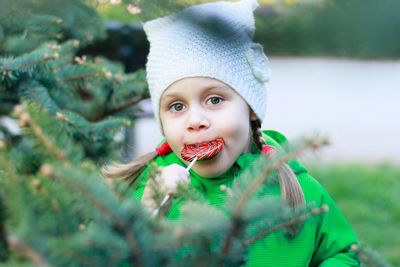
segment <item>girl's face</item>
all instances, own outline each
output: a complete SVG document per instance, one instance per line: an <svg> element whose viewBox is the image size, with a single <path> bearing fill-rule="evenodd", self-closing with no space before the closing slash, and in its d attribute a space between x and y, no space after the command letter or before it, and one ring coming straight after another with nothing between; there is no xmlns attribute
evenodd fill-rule
<svg viewBox="0 0 400 267"><path fill-rule="evenodd" d="M215 79L203 77L192 77L179 80L168 87L164 92L161 98L160 107L160 118L165 136L173 151L186 164L190 163L182 159L181 152L185 144L192 144L201 143L214 140L218 138L223 138L225 145L221 152L215 158L196 162L193 167L194 171L200 175L206 177L214 177L224 173L231 168L239 155L249 151L251 134L250 120L256 120L256 115L251 111L245 100L226 84Z"/></svg>

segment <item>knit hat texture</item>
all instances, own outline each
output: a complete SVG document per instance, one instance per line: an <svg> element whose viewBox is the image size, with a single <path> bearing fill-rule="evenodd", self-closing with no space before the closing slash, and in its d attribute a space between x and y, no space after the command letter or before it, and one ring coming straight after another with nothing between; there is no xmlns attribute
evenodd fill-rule
<svg viewBox="0 0 400 267"><path fill-rule="evenodd" d="M269 62L261 45L253 42L255 25L253 12L258 5L257 0L243 0L236 2L230 2L224 1L201 4L189 7L177 13L167 16L148 21L143 26L150 44L150 50L146 65L146 73L155 116L159 121L159 108L161 95L167 87L176 81L188 77L205 77L214 78L228 85L244 98L260 120L264 119L266 111L266 83L270 77Z"/></svg>

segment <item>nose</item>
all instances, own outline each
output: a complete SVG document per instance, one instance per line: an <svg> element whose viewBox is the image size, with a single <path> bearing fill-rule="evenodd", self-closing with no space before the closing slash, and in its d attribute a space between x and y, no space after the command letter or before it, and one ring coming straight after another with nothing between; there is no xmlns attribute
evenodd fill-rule
<svg viewBox="0 0 400 267"><path fill-rule="evenodd" d="M210 125L210 122L208 117L204 111L199 107L193 107L189 110L188 114L187 123L187 130L190 131L198 131L208 129Z"/></svg>

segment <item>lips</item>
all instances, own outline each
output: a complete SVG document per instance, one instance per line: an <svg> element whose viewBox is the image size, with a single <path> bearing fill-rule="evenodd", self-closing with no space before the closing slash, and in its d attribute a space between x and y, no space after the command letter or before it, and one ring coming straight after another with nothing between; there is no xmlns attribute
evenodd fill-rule
<svg viewBox="0 0 400 267"><path fill-rule="evenodd" d="M181 152L181 155L183 159L187 161L191 161L195 158L197 158L197 160L203 160L210 159L216 156L223 149L224 145L224 140L221 138L217 138L217 139L205 142L185 145Z"/></svg>

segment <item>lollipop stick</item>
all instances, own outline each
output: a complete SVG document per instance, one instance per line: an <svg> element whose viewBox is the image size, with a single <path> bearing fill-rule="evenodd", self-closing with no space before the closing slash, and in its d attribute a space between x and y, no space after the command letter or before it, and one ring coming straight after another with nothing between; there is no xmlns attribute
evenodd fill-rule
<svg viewBox="0 0 400 267"><path fill-rule="evenodd" d="M163 199L160 204L158 208L154 210L152 215L153 217L157 216L157 215L159 212L162 206L166 204L166 202L170 199L171 195L172 194L167 194ZM191 163L187 166L186 170L189 171L195 163L197 161L197 157L195 157Z"/></svg>
<svg viewBox="0 0 400 267"><path fill-rule="evenodd" d="M153 211L152 216L153 217L157 216L157 215L159 212L162 206L165 205L166 202L170 199L171 195L169 194L168 194L165 196L164 197L160 204L158 208L157 208Z"/></svg>
<svg viewBox="0 0 400 267"><path fill-rule="evenodd" d="M197 160L197 158L196 156L188 166L187 166L186 170L189 171Z"/></svg>

